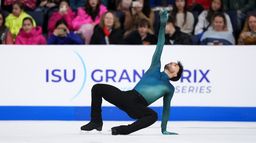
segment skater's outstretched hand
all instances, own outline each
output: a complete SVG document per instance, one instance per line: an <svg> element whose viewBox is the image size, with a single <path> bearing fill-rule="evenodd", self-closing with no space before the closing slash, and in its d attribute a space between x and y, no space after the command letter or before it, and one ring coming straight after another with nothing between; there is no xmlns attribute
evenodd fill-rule
<svg viewBox="0 0 256 143"><path fill-rule="evenodd" d="M162 131L162 134L165 135L178 135L178 133L170 132L166 131Z"/></svg>
<svg viewBox="0 0 256 143"><path fill-rule="evenodd" d="M169 12L165 9L161 9L159 13L160 17L160 23L162 24L166 24L168 20Z"/></svg>

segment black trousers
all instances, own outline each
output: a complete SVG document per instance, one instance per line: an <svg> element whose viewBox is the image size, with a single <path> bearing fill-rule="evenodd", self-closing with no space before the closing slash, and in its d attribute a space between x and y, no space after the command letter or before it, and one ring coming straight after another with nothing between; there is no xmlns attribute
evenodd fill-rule
<svg viewBox="0 0 256 143"><path fill-rule="evenodd" d="M102 116L101 114L102 98L116 106L120 109L127 113L131 118L136 119L136 121L129 125L125 126L122 127L122 133L128 134L147 127L151 125L155 122L157 121L157 113L151 109L147 107L149 105L146 101L139 93L134 90L126 91L122 91L115 87L110 85L102 84L97 84L93 86L92 91L91 113L91 121L94 122L98 123L102 123Z"/></svg>

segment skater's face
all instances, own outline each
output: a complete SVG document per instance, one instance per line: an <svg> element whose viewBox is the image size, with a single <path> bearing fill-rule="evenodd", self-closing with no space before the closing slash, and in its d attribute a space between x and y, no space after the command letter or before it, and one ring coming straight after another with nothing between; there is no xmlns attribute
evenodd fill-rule
<svg viewBox="0 0 256 143"><path fill-rule="evenodd" d="M171 62L167 64L166 64L164 68L166 71L167 69L170 78L176 77L180 69L179 65L175 62Z"/></svg>

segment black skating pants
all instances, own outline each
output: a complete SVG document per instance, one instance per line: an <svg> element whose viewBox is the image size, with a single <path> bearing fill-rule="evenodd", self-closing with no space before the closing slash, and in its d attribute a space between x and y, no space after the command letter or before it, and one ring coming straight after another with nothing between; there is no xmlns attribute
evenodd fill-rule
<svg viewBox="0 0 256 143"><path fill-rule="evenodd" d="M92 90L91 115L91 121L98 123L102 123L101 107L102 105L102 98L114 105L128 114L130 118L136 119L136 121L131 124L124 127L123 127L121 132L124 134L129 134L136 131L147 127L151 125L155 122L157 121L157 113L148 107L148 103L146 101L139 93L134 90L126 91L122 91L115 87L110 85L102 84L97 84L93 86Z"/></svg>

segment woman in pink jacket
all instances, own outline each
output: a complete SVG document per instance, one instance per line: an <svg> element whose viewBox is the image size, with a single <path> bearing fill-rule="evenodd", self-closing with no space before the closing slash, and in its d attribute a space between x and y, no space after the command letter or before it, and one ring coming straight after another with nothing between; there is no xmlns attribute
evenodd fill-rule
<svg viewBox="0 0 256 143"><path fill-rule="evenodd" d="M93 33L94 26L98 24L99 24L101 16L107 11L107 9L102 3L101 5L101 0L87 0L86 4L84 8L78 8L77 15L73 21L72 23L74 30L81 34L85 40L86 44L90 43L90 40Z"/></svg>
<svg viewBox="0 0 256 143"><path fill-rule="evenodd" d="M42 31L41 27L34 27L33 24L33 20L29 17L25 17L23 21L23 25L19 33L16 38L15 44L19 44L24 45L46 44L46 40L44 36L42 35Z"/></svg>
<svg viewBox="0 0 256 143"><path fill-rule="evenodd" d="M61 0L59 7L59 10L53 13L52 14L49 19L48 24L48 33L49 35L52 34L55 28L55 26L57 22L58 21L62 19L64 19L66 21L68 28L68 29L73 30L72 22L75 16L74 12L71 9L69 5L68 0Z"/></svg>

